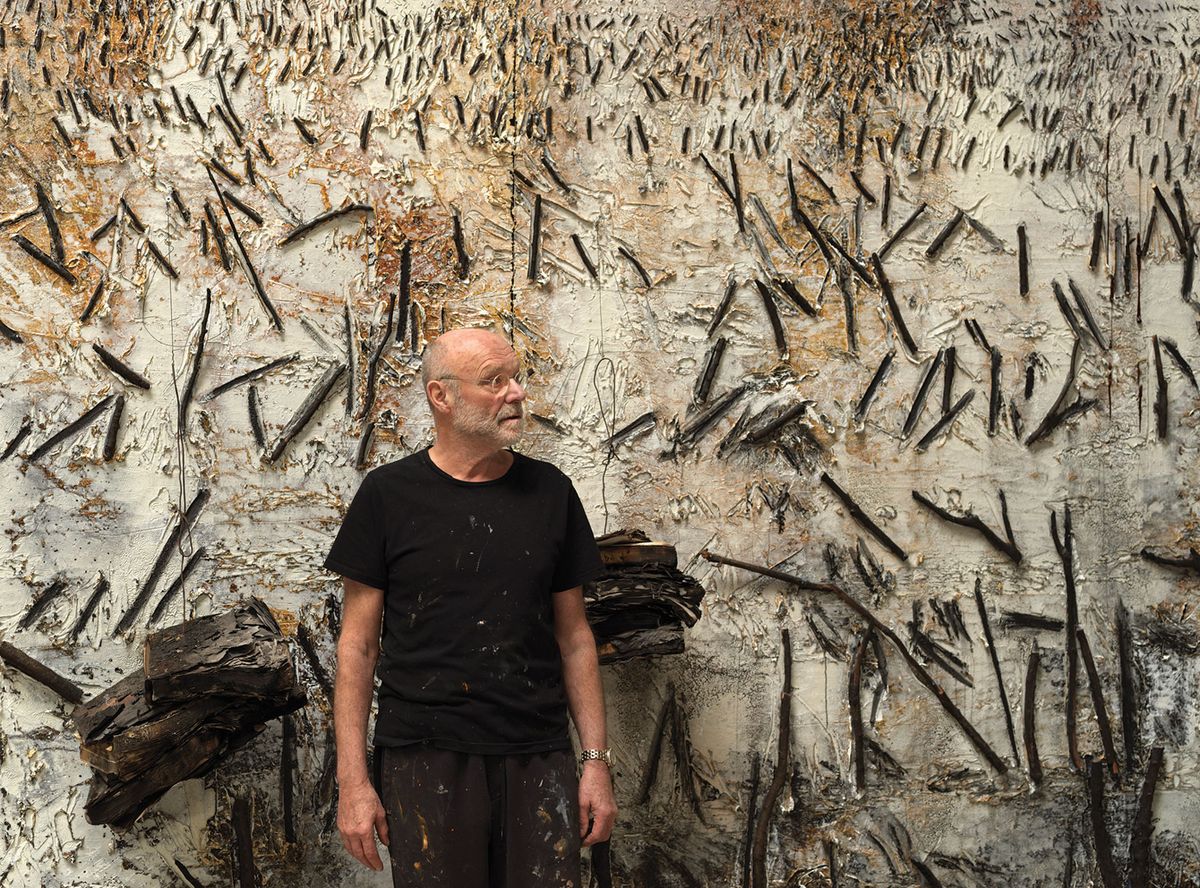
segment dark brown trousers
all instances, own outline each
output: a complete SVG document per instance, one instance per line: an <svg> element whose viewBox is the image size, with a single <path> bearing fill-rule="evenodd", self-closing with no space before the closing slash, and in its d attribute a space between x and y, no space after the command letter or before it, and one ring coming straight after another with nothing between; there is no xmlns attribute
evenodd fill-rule
<svg viewBox="0 0 1200 888"><path fill-rule="evenodd" d="M381 800L387 815L390 857L395 888L581 888L577 776L574 758L570 751L520 755L478 755L414 746L375 749L376 777Z"/></svg>

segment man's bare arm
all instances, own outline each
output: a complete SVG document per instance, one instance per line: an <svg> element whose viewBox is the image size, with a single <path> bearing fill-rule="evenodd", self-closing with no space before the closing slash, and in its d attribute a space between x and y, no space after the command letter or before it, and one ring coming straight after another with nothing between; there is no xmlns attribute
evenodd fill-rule
<svg viewBox="0 0 1200 888"><path fill-rule="evenodd" d="M571 716L584 748L603 748L607 746L606 721L602 687L594 636L587 621L581 586L553 594L555 633L563 663L563 679ZM609 839L617 811L608 765L594 760L585 763L580 779L579 797L581 835L586 835L584 846ZM588 820L593 821L588 833Z"/></svg>
<svg viewBox="0 0 1200 888"><path fill-rule="evenodd" d="M378 659L384 595L382 590L345 578L343 582L345 591L341 632L338 640L334 703L333 707L339 793L338 826L344 845L350 854L370 868L380 871L383 867L375 842L375 834L386 845L388 841L385 814L367 770L367 725L374 689L375 668Z"/></svg>

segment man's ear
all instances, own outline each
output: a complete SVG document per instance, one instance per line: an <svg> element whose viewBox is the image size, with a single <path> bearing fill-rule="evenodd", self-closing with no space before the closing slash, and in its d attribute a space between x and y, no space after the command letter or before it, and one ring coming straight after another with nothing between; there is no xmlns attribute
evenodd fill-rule
<svg viewBox="0 0 1200 888"><path fill-rule="evenodd" d="M449 388L442 381L434 380L428 384L426 392L427 396L432 408L436 412L447 412L450 406L450 397Z"/></svg>

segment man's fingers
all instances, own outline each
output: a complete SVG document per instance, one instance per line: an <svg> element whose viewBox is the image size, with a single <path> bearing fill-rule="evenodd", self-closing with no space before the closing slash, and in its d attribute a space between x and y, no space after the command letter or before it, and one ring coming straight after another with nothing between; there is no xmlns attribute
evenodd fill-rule
<svg viewBox="0 0 1200 888"><path fill-rule="evenodd" d="M389 845L389 838L386 814L381 806L376 814L375 823L375 827L380 840L385 846Z"/></svg>
<svg viewBox="0 0 1200 888"><path fill-rule="evenodd" d="M615 821L615 812L599 811L596 816L589 834L583 842L584 847L607 841L610 837Z"/></svg>
<svg viewBox="0 0 1200 888"><path fill-rule="evenodd" d="M362 841L363 855L363 860L372 870L382 870L383 866L382 862L379 856L375 840L373 834Z"/></svg>
<svg viewBox="0 0 1200 888"><path fill-rule="evenodd" d="M583 839L587 837L592 828L592 805L590 797L587 793L581 790L578 801L579 809L579 824L580 838Z"/></svg>

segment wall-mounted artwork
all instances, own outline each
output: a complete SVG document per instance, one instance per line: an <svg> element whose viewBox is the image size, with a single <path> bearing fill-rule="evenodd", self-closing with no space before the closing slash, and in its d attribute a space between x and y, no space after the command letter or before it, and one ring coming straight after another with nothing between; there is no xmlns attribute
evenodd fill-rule
<svg viewBox="0 0 1200 888"><path fill-rule="evenodd" d="M622 886L1194 886L1200 884L1200 509L1200 283L1200 7L1176 2L630 2L399 3L381 0L7 0L0 10L0 599L0 884L15 886L385 885L347 856L337 835L330 696L342 587L320 563L364 472L430 444L432 428L418 376L424 345L448 328L487 324L508 336L529 376L529 424L520 449L555 461L575 481L597 536L633 528L676 547L678 569L706 591L682 652L628 657L603 666L621 816L611 844L613 883ZM129 826L91 825L85 815L91 779L71 711L141 668L147 635L180 622L231 611L257 597L287 643L308 703L267 726L202 778L179 782Z"/></svg>

